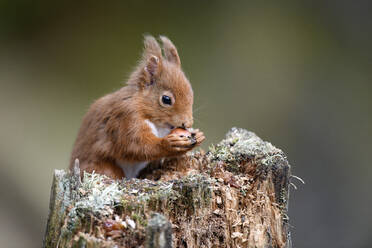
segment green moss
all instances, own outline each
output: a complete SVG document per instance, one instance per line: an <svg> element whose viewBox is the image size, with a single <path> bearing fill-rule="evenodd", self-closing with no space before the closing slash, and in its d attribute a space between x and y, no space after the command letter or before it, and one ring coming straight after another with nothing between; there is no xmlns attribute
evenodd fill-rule
<svg viewBox="0 0 372 248"><path fill-rule="evenodd" d="M226 165L225 166L227 170L236 174L239 173L240 169L240 165L235 163L228 162L224 164Z"/></svg>
<svg viewBox="0 0 372 248"><path fill-rule="evenodd" d="M178 191L180 197L174 205L174 209L173 209L176 213L181 211L181 212L186 210L189 214L192 214L199 209L209 205L212 197L212 193L211 184L212 182L210 178L207 178L202 175L192 175L182 179L174 185L173 189Z"/></svg>
<svg viewBox="0 0 372 248"><path fill-rule="evenodd" d="M137 189L135 195L130 194L131 189L127 189L127 192L123 195L120 203L124 210L124 212L133 213L131 212L139 213L142 217L143 215L144 208L160 212L167 212L168 215L175 215L180 211L185 211L186 208L188 212L193 213L198 208L209 204L212 196L211 189L211 180L201 175L191 175L176 181L170 182L160 182L142 181L142 186L136 185Z"/></svg>
<svg viewBox="0 0 372 248"><path fill-rule="evenodd" d="M136 213L133 213L131 216L132 219L142 226L145 227L147 226L147 221L144 217L144 214L140 215Z"/></svg>
<svg viewBox="0 0 372 248"><path fill-rule="evenodd" d="M275 147L270 143L262 140L254 133L244 129L232 128L226 135L225 139L216 145L210 147L210 151L207 156L214 166L214 162L222 162L226 169L227 170L235 174L244 173L244 168L241 167L245 162L254 160L257 167L258 174L265 174L270 167L278 159L286 160L284 153L279 149ZM213 171L213 167L209 169Z"/></svg>

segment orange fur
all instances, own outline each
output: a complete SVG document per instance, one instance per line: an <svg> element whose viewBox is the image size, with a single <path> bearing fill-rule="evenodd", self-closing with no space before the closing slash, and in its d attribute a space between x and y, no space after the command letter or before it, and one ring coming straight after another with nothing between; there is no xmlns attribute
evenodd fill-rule
<svg viewBox="0 0 372 248"><path fill-rule="evenodd" d="M156 160L161 158L182 155L193 148L191 141L173 134L169 134L164 137L157 137L148 123L149 121L158 128L168 129L181 126L189 128L193 125L192 111L193 93L190 83L182 71L177 49L169 39L163 36L161 38L163 45L164 58L162 54L161 48L155 38L146 35L143 57L138 66L131 75L126 86L97 100L93 103L84 117L71 156L70 168L72 168L75 159L79 158L81 170L90 172L95 171L115 179L126 177L123 167L146 161ZM196 129L195 134L198 146L205 139L202 132ZM164 94L169 95L174 103L170 106L164 104L161 99ZM124 161L124 165L117 164L119 160Z"/></svg>

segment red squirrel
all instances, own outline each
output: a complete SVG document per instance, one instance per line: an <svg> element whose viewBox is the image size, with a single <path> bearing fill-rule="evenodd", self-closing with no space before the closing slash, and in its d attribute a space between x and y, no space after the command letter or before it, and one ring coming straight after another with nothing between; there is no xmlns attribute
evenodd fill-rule
<svg viewBox="0 0 372 248"><path fill-rule="evenodd" d="M193 93L191 85L181 69L181 64L177 49L171 41L165 36L160 36L162 48L154 37L145 35L142 60L129 78L126 86L95 101L90 107L83 119L71 156L70 169L72 169L75 159L79 159L81 171L94 172L105 175L114 179L131 178L137 177L139 173L149 162L163 158L179 156L184 154L203 142L205 138L201 131L190 129L193 124L192 108L193 102ZM193 139L179 133L170 131L179 127L191 130Z"/></svg>

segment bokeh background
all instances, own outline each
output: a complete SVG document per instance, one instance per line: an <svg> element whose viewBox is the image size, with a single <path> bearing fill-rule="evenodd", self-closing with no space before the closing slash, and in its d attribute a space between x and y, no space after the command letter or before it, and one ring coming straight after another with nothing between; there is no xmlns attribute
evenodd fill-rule
<svg viewBox="0 0 372 248"><path fill-rule="evenodd" d="M83 116L91 102L105 94L120 88L140 57L143 33L168 35L178 47L184 69L194 88L196 125L208 136L203 149L223 138L229 128L236 126L251 130L285 151L292 166L293 173L306 181L305 186L294 180L298 187L297 191L291 190L289 214L294 247L372 247L371 187L372 173L371 159L372 147L372 2L324 0L312 1L131 1L19 1L1 0L0 5L0 216L0 247L40 247L45 229L53 169L67 167L73 143Z"/></svg>

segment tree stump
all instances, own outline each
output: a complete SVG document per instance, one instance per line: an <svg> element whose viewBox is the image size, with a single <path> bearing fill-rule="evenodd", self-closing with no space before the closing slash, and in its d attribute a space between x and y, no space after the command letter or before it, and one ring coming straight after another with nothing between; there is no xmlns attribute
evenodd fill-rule
<svg viewBox="0 0 372 248"><path fill-rule="evenodd" d="M270 143L263 141L253 133L242 129L232 128L220 143L211 147L207 153L202 151L191 153L178 159L169 159L150 164L141 174L139 179L115 181L101 175L85 173L80 182L78 162L73 172L55 170L51 192L50 211L43 246L49 247L204 247L291 247L290 233L288 229L288 217L287 213L289 190L290 166L284 153Z"/></svg>

